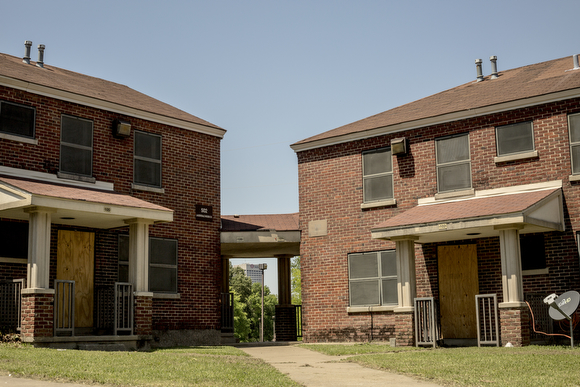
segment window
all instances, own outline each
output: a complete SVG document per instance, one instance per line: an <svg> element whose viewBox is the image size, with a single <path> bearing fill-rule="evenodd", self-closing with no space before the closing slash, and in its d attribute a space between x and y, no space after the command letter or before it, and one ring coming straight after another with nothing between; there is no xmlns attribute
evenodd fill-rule
<svg viewBox="0 0 580 387"><path fill-rule="evenodd" d="M151 237L149 239L149 291L153 292L168 293L177 293L177 257L178 245L177 240ZM119 263L118 280L121 282L128 282L129 278L128 272L129 270L129 235L120 235L118 240L119 252Z"/></svg>
<svg viewBox="0 0 580 387"><path fill-rule="evenodd" d="M89 120L63 115L61 119L61 135L60 158L60 172L83 176L92 176L93 135L93 122Z"/></svg>
<svg viewBox="0 0 580 387"><path fill-rule="evenodd" d="M393 178L391 148L379 149L362 153L363 161L363 199L365 203L389 199L393 199Z"/></svg>
<svg viewBox="0 0 580 387"><path fill-rule="evenodd" d="M29 225L25 223L4 221L0 221L0 258L12 258L27 259L28 255L28 245Z"/></svg>
<svg viewBox="0 0 580 387"><path fill-rule="evenodd" d="M534 146L533 127L532 122L524 122L515 124L500 126L496 128L497 155L502 156L526 152L534 151Z"/></svg>
<svg viewBox="0 0 580 387"><path fill-rule="evenodd" d="M572 165L572 174L580 174L580 114L568 115L569 136L570 144L570 150Z"/></svg>
<svg viewBox="0 0 580 387"><path fill-rule="evenodd" d="M467 189L471 188L471 169L469 145L469 139L467 134L463 135L443 138L435 140L436 146L436 154L437 176L438 192L446 192Z"/></svg>
<svg viewBox="0 0 580 387"><path fill-rule="evenodd" d="M161 187L161 136L143 132L135 131L134 154L134 183L147 186L156 187Z"/></svg>
<svg viewBox="0 0 580 387"><path fill-rule="evenodd" d="M30 138L34 138L35 134L35 108L2 101L0 101L0 132Z"/></svg>
<svg viewBox="0 0 580 387"><path fill-rule="evenodd" d="M349 254L348 258L350 306L398 305L398 302L396 254L395 250L377 252Z"/></svg>
<svg viewBox="0 0 580 387"><path fill-rule="evenodd" d="M544 236L541 232L537 234L520 234L520 248L522 271L531 270L546 269L546 260L544 240Z"/></svg>

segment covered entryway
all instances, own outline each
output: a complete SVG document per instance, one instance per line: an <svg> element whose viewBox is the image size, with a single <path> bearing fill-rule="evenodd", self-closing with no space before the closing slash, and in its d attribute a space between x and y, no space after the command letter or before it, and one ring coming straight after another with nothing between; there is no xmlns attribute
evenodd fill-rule
<svg viewBox="0 0 580 387"><path fill-rule="evenodd" d="M42 346L77 348L80 342L92 341L82 334L92 330L94 324L97 298L94 286L95 272L95 232L79 230L111 229L129 227L129 284L115 283L114 290L131 289L127 297L119 296L113 301L130 300L122 317L124 326L115 325L114 334L95 338L100 342L113 341L133 349L141 335L151 335L151 305L152 295L148 288L148 247L149 224L173 221L173 210L132 197L114 192L112 184L104 183L87 184L70 182L66 186L53 175L36 173L35 178L27 179L11 176L0 176L0 218L28 222L28 257L17 262L26 264L26 278L21 292L22 318L22 341ZM56 278L51 278L51 251L56 251ZM58 232L57 246L51 246L51 229L56 226ZM131 327L122 338L117 335L119 328ZM133 321L146 322L133 325Z"/></svg>
<svg viewBox="0 0 580 387"><path fill-rule="evenodd" d="M472 196L442 200L428 198L419 200L419 205L408 210L377 225L371 230L373 238L396 241L399 276L399 306L395 311L407 312L412 311L413 300L416 296L415 281L415 250L412 244L437 244L445 241L445 245L438 245L438 278L442 336L450 338L475 338L475 295L479 292L477 276L477 253L465 245L460 245L461 241L482 238L498 238L500 247L502 294L497 297L503 301L499 303L502 342L507 341L521 345L529 341L527 322L528 309L524 301L519 234L565 231L563 207L562 181L549 182L475 192ZM449 242L459 243L457 246L448 246Z"/></svg>
<svg viewBox="0 0 580 387"><path fill-rule="evenodd" d="M300 255L300 234L298 213L293 214L261 215L244 215L222 216L221 243L221 252L223 260L223 294L229 294L229 259L236 258L277 258L278 278L278 304L276 308L276 321L275 332L277 341L295 341L297 336L297 306L291 304L291 278L290 261L292 257ZM222 324L228 323L222 320Z"/></svg>

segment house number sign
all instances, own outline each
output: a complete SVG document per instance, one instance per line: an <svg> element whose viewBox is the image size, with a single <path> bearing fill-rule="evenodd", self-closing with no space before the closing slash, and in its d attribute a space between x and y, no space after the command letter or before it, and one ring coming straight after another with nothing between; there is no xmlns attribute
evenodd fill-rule
<svg viewBox="0 0 580 387"><path fill-rule="evenodd" d="M196 218L197 220L206 221L212 221L213 219L213 207L211 206L198 205L200 204L196 205Z"/></svg>

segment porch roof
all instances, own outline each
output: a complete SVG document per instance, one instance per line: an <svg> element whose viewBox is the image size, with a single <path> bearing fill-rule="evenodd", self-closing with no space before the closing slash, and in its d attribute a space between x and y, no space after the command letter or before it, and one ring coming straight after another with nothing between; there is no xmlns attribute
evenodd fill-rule
<svg viewBox="0 0 580 387"><path fill-rule="evenodd" d="M0 218L28 220L28 214L24 209L32 207L41 207L53 212L52 223L106 229L126 226L125 220L137 218L148 219L155 223L162 222L169 222L173 220L173 210L127 195L114 192L68 186L48 182L0 176Z"/></svg>
<svg viewBox="0 0 580 387"><path fill-rule="evenodd" d="M563 201L561 188L550 187L522 192L507 192L478 195L471 198L442 203L426 204L416 206L373 227L371 231L372 237L376 239L392 239L411 237L418 243L427 243L499 236L499 230L516 226L520 229L520 233L528 233L552 231L564 231Z"/></svg>

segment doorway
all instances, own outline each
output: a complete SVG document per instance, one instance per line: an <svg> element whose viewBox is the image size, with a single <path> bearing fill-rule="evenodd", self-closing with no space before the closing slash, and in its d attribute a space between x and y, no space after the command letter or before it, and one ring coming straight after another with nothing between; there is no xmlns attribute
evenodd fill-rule
<svg viewBox="0 0 580 387"><path fill-rule="evenodd" d="M93 328L94 284L94 245L95 235L91 232L86 232L63 230L58 230L57 259L57 279L62 280L70 280L75 281L75 293L74 298L75 318L74 323L76 328Z"/></svg>
<svg viewBox="0 0 580 387"><path fill-rule="evenodd" d="M475 296L479 293L477 255L477 247L474 243L465 245L438 246L439 295L440 303L441 335L443 339L477 339L477 330Z"/></svg>

